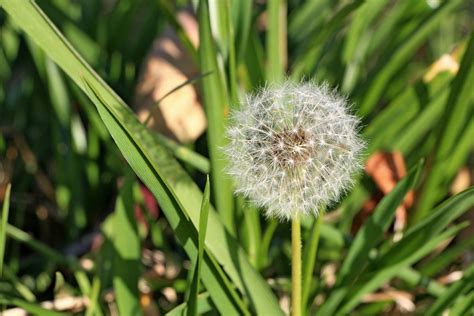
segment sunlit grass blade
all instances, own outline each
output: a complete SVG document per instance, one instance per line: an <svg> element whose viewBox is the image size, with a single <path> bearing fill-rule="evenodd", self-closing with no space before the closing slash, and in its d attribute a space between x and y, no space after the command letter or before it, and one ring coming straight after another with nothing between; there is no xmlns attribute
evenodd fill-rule
<svg viewBox="0 0 474 316"><path fill-rule="evenodd" d="M226 159L221 148L226 144L225 131L225 123L229 109L229 101L226 88L225 81L217 63L217 57L215 45L212 35L210 23L209 9L207 0L199 1L198 13L200 42L199 51L200 66L202 72L212 72L210 75L203 78L202 83L203 100L206 112L208 125L207 135L211 164L211 180L213 191L213 198L216 207L222 218L224 224L229 231L233 234L235 233L232 188L230 180L225 174Z"/></svg>
<svg viewBox="0 0 474 316"><path fill-rule="evenodd" d="M268 22L266 38L267 45L266 46L267 57L266 76L267 81L272 82L278 82L282 81L285 73L285 68L287 56L286 12L286 0L269 0L267 3Z"/></svg>
<svg viewBox="0 0 474 316"><path fill-rule="evenodd" d="M210 203L210 190L209 177L207 177L206 184L201 205L199 227L198 254L195 261L194 271L188 299L187 303L188 303L187 315L192 316L197 316L198 299L199 283L201 277L201 273L202 259L204 254L205 240L207 225Z"/></svg>
<svg viewBox="0 0 474 316"><path fill-rule="evenodd" d="M2 210L0 226L0 277L3 275L4 257L6 245L6 241L8 217L10 205L10 200L11 184L9 183L6 187L3 203Z"/></svg>

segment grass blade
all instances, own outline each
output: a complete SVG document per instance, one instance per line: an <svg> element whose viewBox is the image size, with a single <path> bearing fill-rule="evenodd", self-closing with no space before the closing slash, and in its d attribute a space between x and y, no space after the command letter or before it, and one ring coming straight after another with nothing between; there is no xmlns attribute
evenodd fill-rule
<svg viewBox="0 0 474 316"><path fill-rule="evenodd" d="M2 213L0 225L0 277L4 276L3 275L4 256L5 252L6 242L6 234L8 219L9 210L10 206L10 200L11 184L9 183L6 187L5 195L2 208Z"/></svg>
<svg viewBox="0 0 474 316"><path fill-rule="evenodd" d="M267 53L266 79L270 82L279 82L283 79L285 71L287 46L286 35L286 0L269 0L267 3L268 23L266 37L267 45L266 49Z"/></svg>
<svg viewBox="0 0 474 316"><path fill-rule="evenodd" d="M198 10L200 43L199 52L200 65L202 73L213 72L202 79L202 84L203 100L206 111L208 126L207 136L211 163L211 179L213 191L213 196L217 210L219 211L226 227L232 234L235 234L232 189L230 179L226 177L224 171L226 163L226 159L221 149L226 144L225 131L225 122L229 108L229 103L224 78L220 71L216 58L216 54L215 43L212 37L210 22L208 0L200 0Z"/></svg>
<svg viewBox="0 0 474 316"><path fill-rule="evenodd" d="M197 314L199 282L201 275L201 270L202 260L204 252L205 240L209 210L210 202L210 190L209 177L207 177L206 184L201 205L199 228L198 257L197 255L196 259L193 276L188 301L188 306L187 315L192 316L196 316Z"/></svg>

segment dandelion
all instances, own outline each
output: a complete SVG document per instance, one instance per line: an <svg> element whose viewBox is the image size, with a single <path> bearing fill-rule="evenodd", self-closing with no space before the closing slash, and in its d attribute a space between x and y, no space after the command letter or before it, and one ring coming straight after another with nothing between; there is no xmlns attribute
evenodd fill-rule
<svg viewBox="0 0 474 316"><path fill-rule="evenodd" d="M291 315L300 316L306 297L302 299L301 274L301 235L300 216L309 214L318 215L318 210L339 198L353 183L353 176L361 167L359 156L364 144L358 135L359 120L349 113L347 100L325 85L319 85L310 82L298 84L287 81L279 85L270 85L254 95L249 95L239 110L233 112L227 134L230 141L225 151L229 159L228 173L235 179L237 192L242 193L258 206L264 209L267 217L292 220L292 284Z"/></svg>
<svg viewBox="0 0 474 316"><path fill-rule="evenodd" d="M258 206L263 208L268 217L290 220L301 215L318 215L318 210L337 200L353 184L353 176L361 167L359 156L364 144L358 135L359 120L349 113L349 108L346 99L338 95L326 85L319 85L310 82L298 84L287 81L279 85L271 85L262 89L258 94L248 96L240 109L233 112L227 135L230 141L225 151L229 159L228 173L235 179L236 193L242 193Z"/></svg>

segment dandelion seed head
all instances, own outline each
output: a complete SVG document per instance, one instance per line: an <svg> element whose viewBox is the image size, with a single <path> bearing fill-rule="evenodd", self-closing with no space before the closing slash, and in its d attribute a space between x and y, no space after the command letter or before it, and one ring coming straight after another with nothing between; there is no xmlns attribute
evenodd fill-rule
<svg viewBox="0 0 474 316"><path fill-rule="evenodd" d="M230 141L224 150L229 160L228 172L235 180L236 192L245 195L258 206L264 208L268 217L290 220L296 216L312 214L317 215L319 209L338 199L353 183L353 176L361 169L360 154L365 145L358 135L359 120L349 113L348 101L326 85L318 85L312 82L294 83L288 81L282 84L267 86L254 95L247 95L240 109L232 112L227 135Z"/></svg>

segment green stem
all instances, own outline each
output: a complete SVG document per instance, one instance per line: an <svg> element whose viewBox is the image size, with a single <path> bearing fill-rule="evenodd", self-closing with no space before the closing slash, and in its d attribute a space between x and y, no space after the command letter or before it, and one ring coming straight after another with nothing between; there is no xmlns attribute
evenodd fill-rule
<svg viewBox="0 0 474 316"><path fill-rule="evenodd" d="M299 217L295 217L292 222L292 288L291 311L291 316L301 316L301 292L302 288L301 283L301 228L300 221Z"/></svg>

